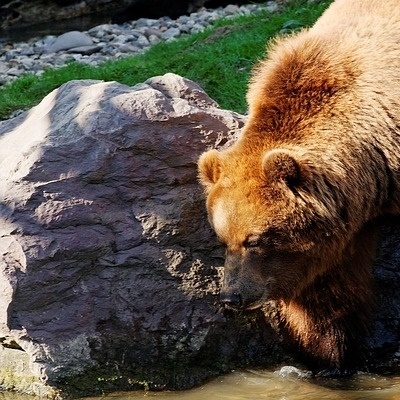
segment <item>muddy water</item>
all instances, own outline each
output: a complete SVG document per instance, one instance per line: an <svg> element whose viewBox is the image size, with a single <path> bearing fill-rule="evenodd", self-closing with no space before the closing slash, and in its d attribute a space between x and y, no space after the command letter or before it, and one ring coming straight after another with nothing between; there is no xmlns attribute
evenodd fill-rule
<svg viewBox="0 0 400 400"><path fill-rule="evenodd" d="M292 367L284 367L277 371L257 371L251 370L235 372L215 380L201 387L192 390L180 392L133 392L112 394L102 397L93 397L89 400L127 400L156 398L162 400L174 399L179 400L262 400L266 399L273 400L400 400L400 377L385 377L367 374L361 374L351 379L331 380L322 381L318 384L311 380L306 378L306 374Z"/></svg>
<svg viewBox="0 0 400 400"><path fill-rule="evenodd" d="M198 388L180 392L131 392L115 393L102 396L85 398L80 400L133 400L137 399L172 400L299 400L400 400L400 376L392 377L386 377L368 374L360 374L350 379L327 380L321 381L317 384L315 380L307 379L307 374L293 367L288 366L276 371L258 371L254 370L238 371L214 380ZM34 400L37 398L8 392L0 392L0 400Z"/></svg>

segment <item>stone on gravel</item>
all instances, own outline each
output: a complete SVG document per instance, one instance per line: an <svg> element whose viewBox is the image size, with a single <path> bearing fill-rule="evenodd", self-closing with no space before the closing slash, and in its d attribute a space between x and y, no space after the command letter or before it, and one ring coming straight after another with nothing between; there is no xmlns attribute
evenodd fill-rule
<svg viewBox="0 0 400 400"><path fill-rule="evenodd" d="M102 49L102 47L98 45L88 45L86 46L74 47L67 50L67 53L78 53L84 55L90 55L94 53L96 53Z"/></svg>
<svg viewBox="0 0 400 400"><path fill-rule="evenodd" d="M216 9L202 9L189 15L179 16L176 20L166 17L155 19L141 18L135 21L119 24L104 24L91 28L86 32L72 31L59 36L48 35L40 39L34 39L26 43L19 43L9 44L4 48L4 52L0 57L0 66L3 62L7 67L6 71L0 71L0 82L5 83L13 80L22 73L29 72L40 75L45 68L52 67L59 68L72 59L64 56L72 53L77 56L75 60L79 62L95 66L113 58L118 58L140 53L148 49L152 45L161 41L169 41L183 35L188 35L202 31L220 18L227 18L259 12L267 9L276 11L278 8L276 2L270 1L263 4L247 4L240 7L234 6L220 7ZM25 68L33 60L31 70ZM11 73L7 72L11 68Z"/></svg>
<svg viewBox="0 0 400 400"><path fill-rule="evenodd" d="M93 45L93 41L91 37L86 33L78 31L72 31L63 34L57 37L52 44L48 46L49 47L44 50L48 53L54 53L58 52L62 50L68 50L73 48L84 47Z"/></svg>
<svg viewBox="0 0 400 400"><path fill-rule="evenodd" d="M162 39L167 41L177 37L180 36L181 32L180 29L173 27L171 27L161 34L161 37Z"/></svg>

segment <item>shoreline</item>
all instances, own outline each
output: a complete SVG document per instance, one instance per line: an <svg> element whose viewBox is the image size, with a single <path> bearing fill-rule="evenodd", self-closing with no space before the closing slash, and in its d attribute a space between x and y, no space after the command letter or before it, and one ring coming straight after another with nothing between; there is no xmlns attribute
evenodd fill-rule
<svg viewBox="0 0 400 400"><path fill-rule="evenodd" d="M153 45L162 41L168 42L177 38L203 31L213 25L217 20L225 18L233 18L263 11L277 12L279 7L276 1L269 1L265 3L249 4L240 6L232 5L215 9L204 9L186 16L182 16L174 20L168 17L162 17L158 19L143 18L121 24L104 24L98 25L86 31L69 31L58 36L54 35L48 35L38 38L37 37L25 42L6 43L3 47L0 57L0 85L4 85L27 73L39 75L47 68L59 68L70 62L78 62L95 66L111 59L118 59L136 54L141 54Z"/></svg>

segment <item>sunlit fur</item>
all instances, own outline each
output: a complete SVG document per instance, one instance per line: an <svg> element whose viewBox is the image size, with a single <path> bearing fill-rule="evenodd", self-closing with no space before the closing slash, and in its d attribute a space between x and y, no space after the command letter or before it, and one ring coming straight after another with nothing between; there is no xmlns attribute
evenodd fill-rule
<svg viewBox="0 0 400 400"><path fill-rule="evenodd" d="M207 206L210 222L227 249L224 284L221 290L228 297L233 293L240 298L240 307L253 309L269 299L278 300L282 331L288 341L295 344L315 371L328 370L345 373L363 365L362 343L368 331L373 301L371 266L374 255L375 234L374 221L383 214L400 214L400 2L392 0L336 0L312 28L274 41L268 46L268 58L255 67L248 90L249 118L238 141L228 149L219 152L212 150L203 154L199 161L199 176L207 194Z"/></svg>

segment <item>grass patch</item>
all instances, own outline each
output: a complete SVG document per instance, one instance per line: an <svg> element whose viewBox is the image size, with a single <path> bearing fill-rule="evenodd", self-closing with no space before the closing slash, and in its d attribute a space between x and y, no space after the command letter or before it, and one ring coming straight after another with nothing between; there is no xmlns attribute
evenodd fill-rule
<svg viewBox="0 0 400 400"><path fill-rule="evenodd" d="M40 76L27 74L0 89L0 119L6 119L13 110L30 108L35 105L47 94L65 82L76 79L91 79L120 82L132 86L154 76L172 72L193 80L202 86L206 92L224 108L243 113L246 109L245 94L250 72L255 63L265 55L265 46L269 39L280 33L312 25L332 0L309 4L305 1L293 2L281 12L272 14L265 12L232 20L220 20L211 28L201 33L196 34L167 43L160 43L152 47L145 53L117 60L109 61L95 67L74 62L58 69L48 69Z"/></svg>

